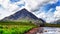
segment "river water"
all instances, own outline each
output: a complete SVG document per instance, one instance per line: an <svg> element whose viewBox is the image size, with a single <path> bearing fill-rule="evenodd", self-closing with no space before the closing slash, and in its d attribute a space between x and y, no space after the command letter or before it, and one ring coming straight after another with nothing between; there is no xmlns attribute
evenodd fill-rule
<svg viewBox="0 0 60 34"><path fill-rule="evenodd" d="M60 34L60 28L52 27L43 27L43 34Z"/></svg>

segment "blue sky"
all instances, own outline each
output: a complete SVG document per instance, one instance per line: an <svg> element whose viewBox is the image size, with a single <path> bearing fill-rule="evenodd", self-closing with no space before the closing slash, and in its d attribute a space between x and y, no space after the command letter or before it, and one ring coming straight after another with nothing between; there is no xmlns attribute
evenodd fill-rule
<svg viewBox="0 0 60 34"><path fill-rule="evenodd" d="M11 4L14 4L20 2L22 0L10 0ZM25 6L25 2L23 3L17 4L17 7L18 5L21 9L22 6Z"/></svg>
<svg viewBox="0 0 60 34"><path fill-rule="evenodd" d="M15 3L21 1L19 0L10 0L10 2Z"/></svg>
<svg viewBox="0 0 60 34"><path fill-rule="evenodd" d="M56 8L56 6L60 6L60 1L59 1L53 4L47 4L43 6L44 8L43 9L47 12L52 8L54 9L50 12L55 12Z"/></svg>

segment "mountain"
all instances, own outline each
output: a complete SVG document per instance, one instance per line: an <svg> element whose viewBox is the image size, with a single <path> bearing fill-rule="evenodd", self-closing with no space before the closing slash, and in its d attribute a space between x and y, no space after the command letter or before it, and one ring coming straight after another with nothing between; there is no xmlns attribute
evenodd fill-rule
<svg viewBox="0 0 60 34"><path fill-rule="evenodd" d="M54 22L56 24L60 24L60 19Z"/></svg>
<svg viewBox="0 0 60 34"><path fill-rule="evenodd" d="M45 23L45 21L40 18L38 18L33 14L24 8L25 9L23 9L19 11L14 14L4 18L5 19L1 19L4 21L9 20L14 21L12 20L18 21L22 20L31 21L35 23L40 23L38 22L43 23Z"/></svg>
<svg viewBox="0 0 60 34"><path fill-rule="evenodd" d="M50 23L52 24L60 24L60 19L52 22Z"/></svg>
<svg viewBox="0 0 60 34"><path fill-rule="evenodd" d="M4 18L4 21L6 19L10 19L15 20L24 18L29 17L27 18L36 19L34 20L38 19L36 16L29 12L25 9L23 9L19 11L12 15L8 17Z"/></svg>
<svg viewBox="0 0 60 34"><path fill-rule="evenodd" d="M60 20L55 21L58 23L56 24L60 24Z"/></svg>

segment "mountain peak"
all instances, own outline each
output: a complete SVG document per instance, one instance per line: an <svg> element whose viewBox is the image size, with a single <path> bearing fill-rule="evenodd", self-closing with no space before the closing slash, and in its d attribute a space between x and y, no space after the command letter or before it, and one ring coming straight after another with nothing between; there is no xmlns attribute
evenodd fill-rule
<svg viewBox="0 0 60 34"><path fill-rule="evenodd" d="M11 19L15 20L20 19L27 17L34 19L39 19L37 17L26 9L25 8L21 10L20 10L14 14L9 16L9 17L4 18L4 20L7 19Z"/></svg>

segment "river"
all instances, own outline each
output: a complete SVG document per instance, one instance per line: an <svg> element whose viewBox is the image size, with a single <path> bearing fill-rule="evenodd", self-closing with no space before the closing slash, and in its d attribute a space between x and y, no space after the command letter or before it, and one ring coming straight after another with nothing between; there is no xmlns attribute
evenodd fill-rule
<svg viewBox="0 0 60 34"><path fill-rule="evenodd" d="M52 27L41 27L37 33L35 34L60 34L60 28Z"/></svg>

